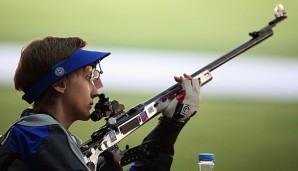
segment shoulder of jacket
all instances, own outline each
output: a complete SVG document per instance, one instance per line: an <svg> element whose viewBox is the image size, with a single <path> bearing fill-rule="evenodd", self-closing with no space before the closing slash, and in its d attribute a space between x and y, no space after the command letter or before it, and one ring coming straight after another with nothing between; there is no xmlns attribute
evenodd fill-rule
<svg viewBox="0 0 298 171"><path fill-rule="evenodd" d="M59 122L54 119L54 118L47 114L35 114L27 116L19 122L17 123L18 125L29 126L40 126L55 125L59 125Z"/></svg>

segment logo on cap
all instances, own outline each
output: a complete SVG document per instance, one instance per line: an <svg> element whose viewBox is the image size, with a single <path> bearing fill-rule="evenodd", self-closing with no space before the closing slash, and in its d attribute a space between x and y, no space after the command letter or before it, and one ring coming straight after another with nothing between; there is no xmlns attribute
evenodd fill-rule
<svg viewBox="0 0 298 171"><path fill-rule="evenodd" d="M57 67L55 70L55 75L59 77L63 76L65 72L64 68L62 67Z"/></svg>

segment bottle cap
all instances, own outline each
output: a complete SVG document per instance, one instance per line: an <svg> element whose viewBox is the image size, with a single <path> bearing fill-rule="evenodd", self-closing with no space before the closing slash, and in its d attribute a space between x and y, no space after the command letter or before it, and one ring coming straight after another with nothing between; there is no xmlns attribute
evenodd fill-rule
<svg viewBox="0 0 298 171"><path fill-rule="evenodd" d="M214 159L214 154L210 153L200 153L198 156L199 161L213 161Z"/></svg>

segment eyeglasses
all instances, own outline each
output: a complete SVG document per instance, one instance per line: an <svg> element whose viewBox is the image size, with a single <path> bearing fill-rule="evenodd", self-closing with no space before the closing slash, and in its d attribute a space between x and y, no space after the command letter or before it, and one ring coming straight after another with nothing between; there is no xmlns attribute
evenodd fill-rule
<svg viewBox="0 0 298 171"><path fill-rule="evenodd" d="M103 72L99 64L98 64L94 66L93 64L93 68L94 68L89 76L87 76L87 80L88 80L98 89L102 87L102 84L100 79L99 79L101 74L103 73Z"/></svg>
<svg viewBox="0 0 298 171"><path fill-rule="evenodd" d="M93 69L91 74L92 75L88 76L88 80L91 82L95 80L100 78L100 74L101 74L99 70L95 69Z"/></svg>

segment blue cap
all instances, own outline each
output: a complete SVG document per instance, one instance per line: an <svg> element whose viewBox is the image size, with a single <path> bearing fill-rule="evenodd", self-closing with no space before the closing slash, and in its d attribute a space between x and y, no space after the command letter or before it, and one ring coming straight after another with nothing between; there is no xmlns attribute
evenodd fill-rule
<svg viewBox="0 0 298 171"><path fill-rule="evenodd" d="M199 161L213 161L214 159L214 154L208 153L200 153L198 156Z"/></svg>
<svg viewBox="0 0 298 171"><path fill-rule="evenodd" d="M79 49L77 49L70 57L52 66L50 71L36 82L35 83L35 84L24 91L25 94L21 97L30 104L38 99L44 91L48 88L54 83L72 72L90 64L101 60L110 54L110 52L102 52L90 51Z"/></svg>

